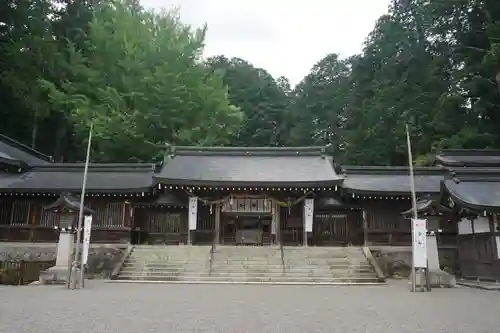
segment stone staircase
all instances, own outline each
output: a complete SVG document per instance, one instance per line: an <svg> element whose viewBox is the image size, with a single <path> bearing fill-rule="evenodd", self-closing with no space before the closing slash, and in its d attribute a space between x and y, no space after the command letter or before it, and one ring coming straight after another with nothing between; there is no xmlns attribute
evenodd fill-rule
<svg viewBox="0 0 500 333"><path fill-rule="evenodd" d="M310 247L306 248L292 247L284 247L284 258L286 270L286 276L289 280L321 284L372 284L384 282L384 279L377 276L374 269L368 261L361 247Z"/></svg>
<svg viewBox="0 0 500 333"><path fill-rule="evenodd" d="M287 247L283 248L284 258L284 266L281 257L280 247L250 246L222 246L218 245L210 261L210 246L136 246L129 257L125 262L118 276L118 280L141 281L154 281L196 283L259 283L292 284L374 284L382 282L372 268L360 247Z"/></svg>
<svg viewBox="0 0 500 333"><path fill-rule="evenodd" d="M254 246L218 246L215 251L213 258L210 276L210 281L224 281L236 283L250 283L281 282L285 281L285 277L281 258L280 247Z"/></svg>
<svg viewBox="0 0 500 333"><path fill-rule="evenodd" d="M200 280L204 273L209 271L210 253L210 246L166 246L162 245L158 246L143 246L136 245L122 267L117 278L120 280L162 281L183 281Z"/></svg>

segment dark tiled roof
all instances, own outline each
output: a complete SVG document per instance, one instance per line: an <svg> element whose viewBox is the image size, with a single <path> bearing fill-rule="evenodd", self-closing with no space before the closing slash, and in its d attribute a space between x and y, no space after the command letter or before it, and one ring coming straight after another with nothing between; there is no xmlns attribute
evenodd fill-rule
<svg viewBox="0 0 500 333"><path fill-rule="evenodd" d="M2 152L0 152L0 163L18 167L25 165L25 164L23 161L16 159L9 155Z"/></svg>
<svg viewBox="0 0 500 333"><path fill-rule="evenodd" d="M45 211L46 210L51 211L66 210L79 212L80 208L80 202L79 198L71 196L69 193L61 193L60 197L53 203L43 207ZM96 212L83 205L83 212L86 214L93 214Z"/></svg>
<svg viewBox="0 0 500 333"><path fill-rule="evenodd" d="M442 150L437 153L436 158L436 163L445 166L453 167L468 166L483 166L485 167L500 166L500 150L479 150L459 149L457 150Z"/></svg>
<svg viewBox="0 0 500 333"><path fill-rule="evenodd" d="M42 164L46 164L52 161L51 157L44 154L4 135L0 134L0 157L3 161L2 162L10 164L9 159L14 165L18 165L19 162L23 162L29 165Z"/></svg>
<svg viewBox="0 0 500 333"><path fill-rule="evenodd" d="M351 203L347 202L344 202L341 198L333 197L321 197L315 199L314 208L316 210L321 210L342 209L352 208L357 207Z"/></svg>
<svg viewBox="0 0 500 333"><path fill-rule="evenodd" d="M152 186L152 174L155 166L151 164L89 164L86 190L89 192L145 192L150 190ZM39 165L34 167L17 178L18 180L11 183L1 189L0 190L6 192L62 192L66 191L71 192L80 191L82 186L84 168L84 164L70 163L58 164Z"/></svg>
<svg viewBox="0 0 500 333"><path fill-rule="evenodd" d="M22 176L19 174L13 174L5 172L0 172L0 191L3 189L9 188L13 184L22 180Z"/></svg>
<svg viewBox="0 0 500 333"><path fill-rule="evenodd" d="M455 203L455 205L459 205L465 208L482 211L483 210L487 210L493 212L500 212L500 179L497 181L463 181L457 182L451 179L446 179L442 184L444 196L449 196ZM449 202L444 202L451 208L456 208Z"/></svg>
<svg viewBox="0 0 500 333"><path fill-rule="evenodd" d="M345 179L342 185L345 191L350 193L371 194L376 194L380 193L387 194L410 194L411 190L409 174L409 167L404 167L346 166L343 168L345 172ZM428 167L414 167L415 187L416 192L420 194L431 193L440 193L440 182L444 177L445 172L442 168Z"/></svg>
<svg viewBox="0 0 500 333"><path fill-rule="evenodd" d="M420 213L425 212L431 209L433 206L434 201L429 199L425 199L427 200L421 200L417 201L416 206L417 213ZM401 215L412 215L414 211L413 207L401 213Z"/></svg>
<svg viewBox="0 0 500 333"><path fill-rule="evenodd" d="M173 157L166 157L161 171L155 175L156 181L166 184L221 186L227 185L234 186L297 186L306 187L335 185L342 182L342 177L336 174L331 157L324 155L324 149L319 147L283 148L220 148L194 147L177 147Z"/></svg>
<svg viewBox="0 0 500 333"><path fill-rule="evenodd" d="M486 210L494 212L500 212L500 168L475 168L470 167L464 168L451 169L449 178L442 181L441 185L442 191L441 203L450 208L457 209L457 206L478 211Z"/></svg>
<svg viewBox="0 0 500 333"><path fill-rule="evenodd" d="M187 206L188 204L188 199L187 195L185 195L179 194L175 195L171 193L165 193L161 195L154 201L154 204L158 205L169 206Z"/></svg>

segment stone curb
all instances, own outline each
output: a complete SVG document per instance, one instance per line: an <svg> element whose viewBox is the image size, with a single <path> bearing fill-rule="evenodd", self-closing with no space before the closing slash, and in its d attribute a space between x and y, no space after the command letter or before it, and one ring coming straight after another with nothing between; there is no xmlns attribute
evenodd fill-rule
<svg viewBox="0 0 500 333"><path fill-rule="evenodd" d="M485 285L478 284L474 283L461 282L457 281L457 285L464 287L470 288L483 290L490 291L500 291L500 285L495 286Z"/></svg>
<svg viewBox="0 0 500 333"><path fill-rule="evenodd" d="M326 285L349 286L377 286L388 285L385 283L363 282L253 282L231 281L161 281L139 280L105 280L106 283L124 283L147 284L228 284L251 285L312 285L310 286L319 285Z"/></svg>

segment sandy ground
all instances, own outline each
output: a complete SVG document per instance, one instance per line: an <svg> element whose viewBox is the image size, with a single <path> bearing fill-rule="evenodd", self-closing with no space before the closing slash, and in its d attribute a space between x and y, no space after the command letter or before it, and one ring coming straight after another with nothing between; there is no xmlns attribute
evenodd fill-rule
<svg viewBox="0 0 500 333"><path fill-rule="evenodd" d="M136 332L250 332L254 333L269 332L379 332L383 333L422 332L500 332L500 293L466 288L444 289L435 289L430 293L410 293L405 282L393 282L384 286L295 286L239 285L113 284L100 281L90 281L85 289L70 291L61 286L50 286L0 287L0 333L32 332L76 333L103 332L129 333Z"/></svg>

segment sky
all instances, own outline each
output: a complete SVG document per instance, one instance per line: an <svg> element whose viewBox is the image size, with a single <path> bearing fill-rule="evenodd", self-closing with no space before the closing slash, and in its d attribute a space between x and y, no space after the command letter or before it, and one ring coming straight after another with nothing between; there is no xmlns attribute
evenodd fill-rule
<svg viewBox="0 0 500 333"><path fill-rule="evenodd" d="M147 8L162 9L180 8L181 22L200 28L205 22L208 26L204 56L223 55L227 57L237 57L247 60L255 66L265 69L275 77L284 76L288 78L292 85L299 83L317 61L329 53L337 53L344 58L360 52L365 39L372 30L377 19L388 11L389 0L141 0L142 5Z"/></svg>

